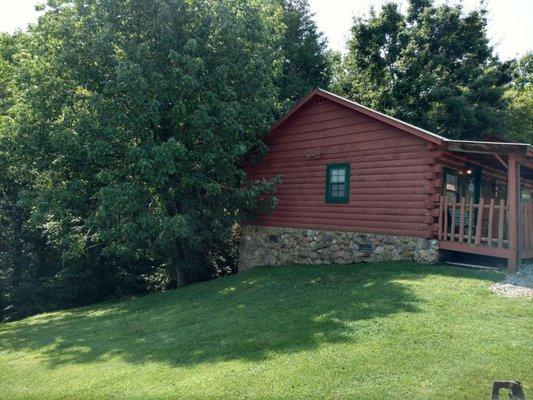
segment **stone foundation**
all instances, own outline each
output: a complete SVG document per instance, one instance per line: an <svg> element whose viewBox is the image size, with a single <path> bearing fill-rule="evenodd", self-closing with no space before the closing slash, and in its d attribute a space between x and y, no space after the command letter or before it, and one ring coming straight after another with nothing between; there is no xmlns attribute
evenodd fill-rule
<svg viewBox="0 0 533 400"><path fill-rule="evenodd" d="M411 261L427 263L436 263L439 258L439 252L436 240L412 237L333 231L256 226L245 225L241 226L239 272L258 266L281 266L301 264L347 264L365 262L404 261Z"/></svg>

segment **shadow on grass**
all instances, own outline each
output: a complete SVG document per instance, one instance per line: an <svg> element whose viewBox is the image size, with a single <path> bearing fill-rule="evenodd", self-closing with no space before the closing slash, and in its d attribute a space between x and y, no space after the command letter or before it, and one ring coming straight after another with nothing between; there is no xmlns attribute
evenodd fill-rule
<svg viewBox="0 0 533 400"><path fill-rule="evenodd" d="M96 306L34 317L22 321L0 325L0 349L5 351L38 352L41 359L52 367L72 363L85 363L117 357L129 363L161 362L176 366L182 366L239 359L251 361L265 359L276 353L288 353L313 349L324 343L338 343L357 340L361 322L400 313L420 313L421 301L404 280L418 280L430 274L439 274L459 277L494 280L498 279L496 275L451 268L404 264L362 264L364 265L279 268L263 268L209 282L197 284L178 290L121 302L102 304Z"/></svg>

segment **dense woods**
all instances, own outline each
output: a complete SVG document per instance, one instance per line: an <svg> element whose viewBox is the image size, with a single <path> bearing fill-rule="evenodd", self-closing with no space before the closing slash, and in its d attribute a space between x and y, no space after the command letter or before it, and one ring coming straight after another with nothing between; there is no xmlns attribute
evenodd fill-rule
<svg viewBox="0 0 533 400"><path fill-rule="evenodd" d="M262 140L273 122L293 103L315 86L327 87L360 102L440 134L463 138L478 138L490 132L508 132L523 140L532 140L531 57L503 63L495 55L486 38L486 14L483 10L465 14L459 6L435 6L431 1L411 0L408 13L402 14L394 3L354 23L346 55L330 54L305 0L49 0L37 24L20 33L0 35L0 319L16 319L32 313L94 302L113 297L157 291L232 272L235 264L235 225L276 205L262 195L274 192L276 182L248 182L242 169L244 161L263 155L267 150Z"/></svg>

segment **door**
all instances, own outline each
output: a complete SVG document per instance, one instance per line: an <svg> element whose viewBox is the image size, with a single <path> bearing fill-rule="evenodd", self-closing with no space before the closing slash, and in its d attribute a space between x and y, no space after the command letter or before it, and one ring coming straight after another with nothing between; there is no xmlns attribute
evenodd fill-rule
<svg viewBox="0 0 533 400"><path fill-rule="evenodd" d="M479 166L471 165L467 165L466 169L461 169L443 168L443 196L448 199L448 202L452 202L459 203L462 197L464 197L466 206L464 218L465 225L468 225L470 218L468 206L471 199L474 204L479 203L481 189L482 171ZM460 223L460 208L456 207L454 218L455 226L458 227ZM472 217L475 222L477 215L477 208L473 213ZM451 211L449 211L448 219L451 223ZM473 226L475 230L474 222Z"/></svg>

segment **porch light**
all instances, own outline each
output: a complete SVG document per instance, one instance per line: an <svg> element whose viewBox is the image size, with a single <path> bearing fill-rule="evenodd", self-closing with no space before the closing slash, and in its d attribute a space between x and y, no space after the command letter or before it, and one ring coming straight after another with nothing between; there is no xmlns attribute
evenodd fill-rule
<svg viewBox="0 0 533 400"><path fill-rule="evenodd" d="M474 172L470 169L467 169L466 172L467 175L470 175Z"/></svg>

